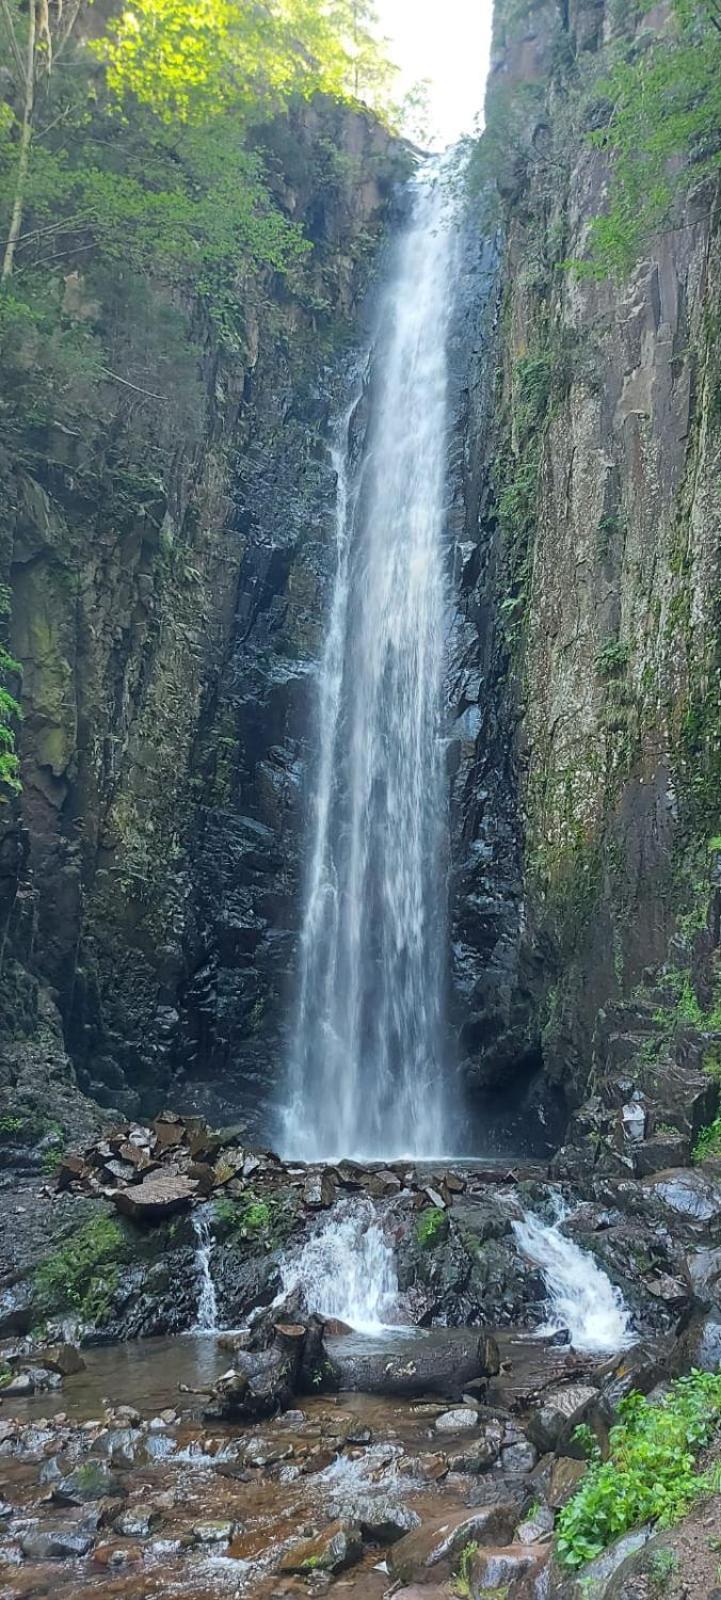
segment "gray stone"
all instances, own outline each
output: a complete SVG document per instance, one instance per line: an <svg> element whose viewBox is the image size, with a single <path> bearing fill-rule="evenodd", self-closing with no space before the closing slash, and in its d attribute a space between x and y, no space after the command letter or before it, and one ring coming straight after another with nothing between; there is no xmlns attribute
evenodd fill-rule
<svg viewBox="0 0 721 1600"><path fill-rule="evenodd" d="M93 1536L90 1532L70 1529L37 1529L28 1531L21 1539L20 1544L23 1555L30 1560L41 1561L52 1559L70 1559L84 1556L93 1545Z"/></svg>
<svg viewBox="0 0 721 1600"><path fill-rule="evenodd" d="M527 1436L542 1454L553 1452L564 1453L564 1446L570 1443L575 1428L587 1419L598 1408L599 1398L598 1390L592 1386L580 1384L572 1384L545 1392L540 1407L533 1411L527 1425Z"/></svg>
<svg viewBox="0 0 721 1600"><path fill-rule="evenodd" d="M532 1471L538 1460L538 1451L530 1440L524 1440L504 1447L501 1451L501 1463L504 1471L511 1473L528 1473Z"/></svg>
<svg viewBox="0 0 721 1600"><path fill-rule="evenodd" d="M466 1407L459 1407L443 1413L437 1417L434 1426L437 1433L454 1433L476 1429L479 1425L479 1417L476 1410Z"/></svg>

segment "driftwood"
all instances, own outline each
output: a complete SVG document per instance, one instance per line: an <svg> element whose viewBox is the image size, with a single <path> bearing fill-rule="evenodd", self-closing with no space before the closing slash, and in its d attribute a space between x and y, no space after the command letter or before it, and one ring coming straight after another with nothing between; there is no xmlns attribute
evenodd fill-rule
<svg viewBox="0 0 721 1600"><path fill-rule="evenodd" d="M327 1340L327 1354L338 1388L362 1392L403 1396L436 1395L451 1399L459 1398L473 1380L483 1379L496 1374L499 1369L498 1350L493 1339L472 1330L435 1330L427 1338L399 1339L395 1350L392 1342L376 1347L372 1342L345 1337Z"/></svg>

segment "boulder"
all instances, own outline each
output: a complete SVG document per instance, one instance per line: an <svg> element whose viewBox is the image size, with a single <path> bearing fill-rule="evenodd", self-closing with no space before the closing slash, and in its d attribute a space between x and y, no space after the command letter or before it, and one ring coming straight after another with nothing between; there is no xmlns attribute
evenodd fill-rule
<svg viewBox="0 0 721 1600"><path fill-rule="evenodd" d="M688 1224L715 1230L721 1225L721 1185L700 1170L682 1167L666 1170L643 1182L642 1186L645 1193L659 1201L666 1212Z"/></svg>
<svg viewBox="0 0 721 1600"><path fill-rule="evenodd" d="M383 1170L369 1174L365 1184L366 1192L373 1198L382 1198L389 1197L400 1192L402 1186L401 1181L393 1172L388 1169Z"/></svg>
<svg viewBox="0 0 721 1600"><path fill-rule="evenodd" d="M421 1519L417 1513L392 1494L381 1494L353 1498L353 1515L359 1526L364 1539L373 1544L388 1545L394 1543L420 1526Z"/></svg>
<svg viewBox="0 0 721 1600"><path fill-rule="evenodd" d="M721 1248L700 1249L689 1255L687 1264L694 1293L698 1301L707 1308L715 1302L721 1301Z"/></svg>
<svg viewBox="0 0 721 1600"><path fill-rule="evenodd" d="M541 1453L574 1453L572 1438L575 1428L580 1424L589 1420L598 1409L599 1397L598 1390L590 1385L573 1384L548 1390L543 1396L541 1405L533 1411L527 1424L528 1437Z"/></svg>
<svg viewBox="0 0 721 1600"><path fill-rule="evenodd" d="M35 1561L74 1559L84 1556L90 1549L93 1543L93 1534L85 1530L70 1528L32 1529L23 1535L20 1542L22 1553L27 1559Z"/></svg>
<svg viewBox="0 0 721 1600"><path fill-rule="evenodd" d="M135 1539L148 1537L160 1518L159 1512L151 1506L146 1508L141 1505L126 1509L113 1523L114 1530L121 1536Z"/></svg>
<svg viewBox="0 0 721 1600"><path fill-rule="evenodd" d="M359 1560L362 1554L362 1537L359 1527L339 1521L330 1524L318 1535L295 1545L282 1556L279 1566L281 1572L288 1573L309 1574L316 1571L334 1573L344 1570Z"/></svg>
<svg viewBox="0 0 721 1600"><path fill-rule="evenodd" d="M73 1183L87 1179L89 1175L89 1167L81 1155L72 1152L63 1158L57 1174L57 1186L59 1190L68 1189Z"/></svg>
<svg viewBox="0 0 721 1600"><path fill-rule="evenodd" d="M423 1575L429 1571L434 1580L450 1574L456 1558L468 1544L503 1544L510 1539L518 1518L517 1508L511 1500L484 1505L473 1511L462 1510L428 1520L393 1546L388 1557L388 1569L393 1580L402 1582L423 1581Z"/></svg>
<svg viewBox="0 0 721 1600"><path fill-rule="evenodd" d="M501 1451L501 1464L504 1471L512 1474L532 1472L538 1460L538 1451L530 1440L520 1440L503 1447Z"/></svg>
<svg viewBox="0 0 721 1600"><path fill-rule="evenodd" d="M587 1461L570 1457L561 1457L554 1461L550 1471L547 1494L549 1505L556 1510L561 1509L574 1494L587 1469Z"/></svg>
<svg viewBox="0 0 721 1600"><path fill-rule="evenodd" d="M105 1462L90 1459L74 1468L72 1472L54 1483L51 1491L53 1500L63 1504L80 1504L86 1501L92 1501L107 1497L119 1497L123 1492L121 1485Z"/></svg>
<svg viewBox="0 0 721 1600"><path fill-rule="evenodd" d="M86 1364L77 1346L70 1343L60 1343L48 1346L38 1353L38 1358L42 1365L64 1377L72 1375L85 1370Z"/></svg>
<svg viewBox="0 0 721 1600"><path fill-rule="evenodd" d="M674 1366L677 1371L684 1372L694 1368L711 1373L715 1373L721 1370L721 1311L715 1306L708 1311L694 1317L681 1335L674 1353Z"/></svg>
<svg viewBox="0 0 721 1600"><path fill-rule="evenodd" d="M477 1474L485 1472L498 1461L503 1440L503 1428L501 1423L489 1423L481 1425L480 1432L464 1445L462 1452L451 1457L450 1462L451 1470L466 1473Z"/></svg>
<svg viewBox="0 0 721 1600"><path fill-rule="evenodd" d="M163 1171L154 1173L131 1188L118 1190L112 1196L113 1202L118 1210L135 1221L153 1223L162 1218L189 1207L198 1190L197 1182L178 1172Z"/></svg>
<svg viewBox="0 0 721 1600"><path fill-rule="evenodd" d="M477 1550L470 1561L470 1592L474 1595L486 1594L503 1595L504 1600L535 1600L538 1595L544 1593L555 1594L555 1590L545 1588L544 1573L550 1562L551 1553L549 1545L541 1546L517 1542L501 1547Z"/></svg>
<svg viewBox="0 0 721 1600"><path fill-rule="evenodd" d="M617 1412L620 1404L634 1389L646 1395L669 1375L672 1341L667 1338L660 1338L654 1341L640 1342L607 1363L595 1374L606 1414L612 1418Z"/></svg>
<svg viewBox="0 0 721 1600"><path fill-rule="evenodd" d="M195 1542L202 1545L225 1545L229 1544L233 1535L235 1525L232 1521L220 1519L205 1519L193 1525L192 1536Z"/></svg>
<svg viewBox="0 0 721 1600"><path fill-rule="evenodd" d="M2 1396L6 1398L17 1398L32 1394L35 1386L29 1371L20 1371L13 1374L11 1378L2 1386Z"/></svg>
<svg viewBox="0 0 721 1600"><path fill-rule="evenodd" d="M552 1584L550 1592L560 1600L586 1600L590 1594L594 1600L609 1600L613 1591L615 1576L628 1560L647 1544L652 1534L651 1526L647 1525L623 1535L597 1557L585 1565L578 1574L568 1577L559 1572L557 1585Z"/></svg>
<svg viewBox="0 0 721 1600"><path fill-rule="evenodd" d="M524 1544L532 1544L546 1538L552 1533L554 1525L554 1513L548 1505L539 1505L532 1515L523 1520L516 1529L515 1541Z"/></svg>
<svg viewBox="0 0 721 1600"><path fill-rule="evenodd" d="M310 1173L306 1179L303 1189L303 1200L306 1206L316 1209L328 1209L333 1205L336 1197L336 1184L333 1176L326 1168L318 1171Z"/></svg>

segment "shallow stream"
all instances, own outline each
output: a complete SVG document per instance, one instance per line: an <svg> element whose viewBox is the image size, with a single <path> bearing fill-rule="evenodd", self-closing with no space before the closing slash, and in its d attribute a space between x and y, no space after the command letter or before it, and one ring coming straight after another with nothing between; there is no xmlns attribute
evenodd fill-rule
<svg viewBox="0 0 721 1600"><path fill-rule="evenodd" d="M229 1353L208 1335L152 1340L86 1351L86 1371L66 1379L63 1394L13 1402L12 1412L19 1424L23 1450L1 1444L3 1494L13 1507L12 1536L0 1542L0 1593L4 1600L28 1600L49 1594L80 1600L99 1593L137 1600L143 1595L170 1594L201 1600L222 1594L269 1596L279 1592L276 1568L285 1549L337 1516L357 1515L359 1504L384 1501L416 1512L421 1518L460 1513L475 1501L482 1479L447 1466L469 1449L467 1435L437 1434L435 1424L447 1401L407 1401L355 1394L302 1397L297 1410L250 1428L203 1425L201 1390L229 1365ZM506 1407L556 1373L567 1372L574 1359L568 1351L506 1333L499 1338L505 1370L493 1385L492 1401ZM81 1558L34 1560L20 1557L20 1538L34 1532L66 1533L92 1527L95 1545ZM58 1475L87 1460L100 1462L110 1475L98 1485L105 1492L77 1507L50 1500ZM345 1574L342 1586L367 1600L379 1600L390 1584L380 1547ZM406 1355L420 1339L425 1346L445 1337L440 1330L404 1336ZM131 1406L139 1418L117 1412Z"/></svg>

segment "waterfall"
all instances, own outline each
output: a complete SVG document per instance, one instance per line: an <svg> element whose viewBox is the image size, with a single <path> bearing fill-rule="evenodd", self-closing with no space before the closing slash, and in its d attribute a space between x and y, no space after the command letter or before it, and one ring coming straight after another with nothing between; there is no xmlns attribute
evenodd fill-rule
<svg viewBox="0 0 721 1600"><path fill-rule="evenodd" d="M207 1210L200 1208L193 1212L192 1220L196 1241L195 1265L199 1291L197 1313L195 1331L212 1332L218 1329L217 1297L210 1269L210 1262L215 1243L210 1225L210 1215Z"/></svg>
<svg viewBox="0 0 721 1600"><path fill-rule="evenodd" d="M298 1006L280 1141L285 1155L311 1160L440 1156L451 1139L444 1087L442 1025L446 948L445 895L446 786L443 751L443 673L448 616L445 536L449 407L447 350L456 274L457 221L449 156L427 163L411 185L409 217L398 244L379 314L370 367L368 431L360 462L354 459L355 394L339 426L333 452L337 479L335 580L319 677L318 744L305 905L300 947Z"/></svg>
<svg viewBox="0 0 721 1600"><path fill-rule="evenodd" d="M554 1331L567 1328L574 1349L601 1354L612 1354L627 1347L633 1339L630 1323L630 1314L619 1289L613 1285L591 1254L582 1250L554 1225L546 1223L534 1213L528 1213L522 1220L513 1222L514 1234L523 1253L541 1269L548 1291L549 1301L547 1329Z"/></svg>
<svg viewBox="0 0 721 1600"><path fill-rule="evenodd" d="M281 1263L282 1299L300 1287L306 1312L339 1319L358 1331L367 1334L378 1333L394 1325L391 1320L398 1311L399 1290L393 1253L384 1236L382 1223L367 1196L342 1201L308 1240L299 1253Z"/></svg>

